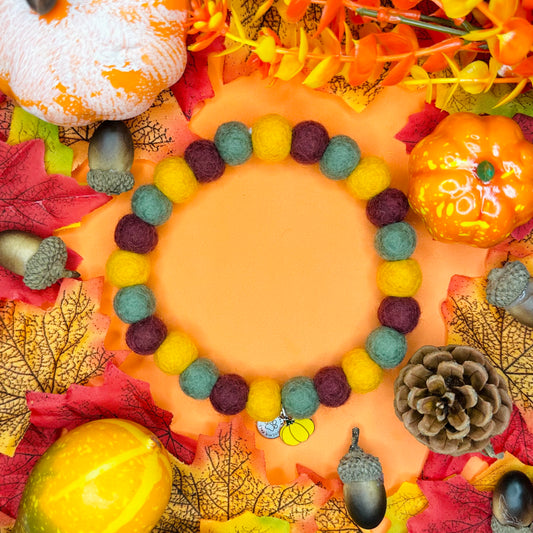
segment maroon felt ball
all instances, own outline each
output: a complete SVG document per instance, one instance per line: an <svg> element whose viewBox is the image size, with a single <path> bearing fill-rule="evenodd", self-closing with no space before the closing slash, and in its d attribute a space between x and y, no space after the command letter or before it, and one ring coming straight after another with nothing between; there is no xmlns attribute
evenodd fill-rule
<svg viewBox="0 0 533 533"><path fill-rule="evenodd" d="M371 223L379 227L402 221L408 213L409 207L407 196L401 190L393 188L388 188L370 199L367 204L366 211L367 216Z"/></svg>
<svg viewBox="0 0 533 533"><path fill-rule="evenodd" d="M126 343L132 351L140 355L148 355L154 353L164 340L167 334L167 327L160 318L152 315L144 319L134 323L129 326L126 332Z"/></svg>
<svg viewBox="0 0 533 533"><path fill-rule="evenodd" d="M226 415L234 415L244 410L247 402L249 387L245 380L240 376L236 374L226 374L220 376L213 388L210 395L210 400L215 410L220 413Z"/></svg>
<svg viewBox="0 0 533 533"><path fill-rule="evenodd" d="M144 221L134 214L127 214L120 219L115 229L114 239L117 245L121 249L141 254L144 254L154 250L158 242L158 235L155 227Z"/></svg>
<svg viewBox="0 0 533 533"><path fill-rule="evenodd" d="M346 377L341 367L335 366L327 366L319 370L313 379L314 384L321 404L330 407L337 407L345 403L349 398L351 390Z"/></svg>
<svg viewBox="0 0 533 533"><path fill-rule="evenodd" d="M420 307L418 303L414 298L408 297L399 297L389 296L383 299L378 309L378 319L382 325L394 329L400 333L405 334L411 332L417 326L420 316Z"/></svg>
<svg viewBox="0 0 533 533"><path fill-rule="evenodd" d="M198 182L203 183L214 181L223 175L225 168L225 163L218 151L214 142L204 139L192 142L186 149L184 155L185 160L193 172Z"/></svg>
<svg viewBox="0 0 533 533"><path fill-rule="evenodd" d="M298 163L305 164L313 164L319 162L323 155L329 143L329 136L325 127L321 124L315 121L305 121L299 123L293 128L292 133L291 149L290 154Z"/></svg>

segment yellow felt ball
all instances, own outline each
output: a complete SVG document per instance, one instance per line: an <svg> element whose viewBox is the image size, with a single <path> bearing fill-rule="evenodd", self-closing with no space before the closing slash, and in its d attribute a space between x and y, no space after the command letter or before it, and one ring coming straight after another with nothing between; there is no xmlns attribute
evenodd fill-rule
<svg viewBox="0 0 533 533"><path fill-rule="evenodd" d="M180 374L198 357L198 349L190 337L185 333L178 331L170 331L163 342L154 354L154 361L160 370L166 373L175 375Z"/></svg>
<svg viewBox="0 0 533 533"><path fill-rule="evenodd" d="M281 411L281 393L279 384L274 380L270 378L258 378L250 384L246 409L248 413L254 420L267 422L272 420L279 416Z"/></svg>
<svg viewBox="0 0 533 533"><path fill-rule="evenodd" d="M292 134L292 129L289 122L282 116L275 114L270 114L262 117L255 122L252 127L252 140L253 150L256 156L260 159L271 162L280 162L289 156L291 148Z"/></svg>
<svg viewBox="0 0 533 533"><path fill-rule="evenodd" d="M109 257L106 266L106 278L110 283L119 288L146 283L149 277L150 271L150 262L147 256L124 250L118 249L113 252Z"/></svg>
<svg viewBox="0 0 533 533"><path fill-rule="evenodd" d="M380 265L377 271L377 286L386 296L409 297L414 296L419 289L422 279L422 273L419 264L415 259L410 258L405 260L393 261L387 261Z"/></svg>
<svg viewBox="0 0 533 533"><path fill-rule="evenodd" d="M387 164L382 158L375 156L367 156L362 159L346 180L346 184L350 192L356 197L363 200L367 200L375 196L387 188L391 182L391 176L389 168Z"/></svg>
<svg viewBox="0 0 533 533"><path fill-rule="evenodd" d="M383 369L371 359L368 353L363 348L357 348L347 353L342 360L342 368L346 376L348 383L353 391L357 393L366 393L371 391L378 387L382 380L383 376Z"/></svg>
<svg viewBox="0 0 533 533"><path fill-rule="evenodd" d="M196 191L199 185L192 170L183 157L168 157L159 162L155 168L153 179L154 185L168 198L175 203L180 203L188 200Z"/></svg>

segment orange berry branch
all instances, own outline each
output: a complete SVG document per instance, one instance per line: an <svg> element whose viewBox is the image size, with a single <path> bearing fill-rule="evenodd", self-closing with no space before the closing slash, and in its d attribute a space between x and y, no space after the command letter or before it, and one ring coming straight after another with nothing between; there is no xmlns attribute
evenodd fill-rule
<svg viewBox="0 0 533 533"><path fill-rule="evenodd" d="M249 62L270 78L288 80L303 74L303 84L313 88L324 87L334 76L343 76L351 86L378 81L383 86L400 84L407 87L426 87L428 102L433 99L435 85L450 84L449 98L458 86L473 95L487 91L495 84L508 84L512 87L497 105L507 103L529 87L533 74L533 27L531 23L533 0L434 0L432 13L418 11L419 0L393 0L394 7L384 6L376 0L268 0L257 7L254 20L259 20L271 7L276 7L283 20L296 28L292 42L284 44L279 35L267 26L250 33L231 5L231 0L192 0L189 23L189 33L195 36L191 51L203 50L219 36L225 36L227 49L221 55L229 54L244 47L250 51ZM321 11L312 33L303 25L303 20L312 4L319 6Z"/></svg>

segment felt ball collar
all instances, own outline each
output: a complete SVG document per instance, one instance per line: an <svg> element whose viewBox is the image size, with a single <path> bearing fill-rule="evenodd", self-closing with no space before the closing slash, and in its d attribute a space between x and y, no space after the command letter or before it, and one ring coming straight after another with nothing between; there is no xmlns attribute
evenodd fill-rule
<svg viewBox="0 0 533 533"><path fill-rule="evenodd" d="M406 336L417 324L421 311L414 297L421 283L421 272L417 261L411 257L416 245L416 232L404 219L410 207L404 192L390 187L390 172L383 159L373 156L362 157L357 143L346 135L329 136L323 125L314 121L304 121L293 127L280 115L266 115L255 122L250 130L240 122L228 122L219 126L213 141L205 139L194 141L186 149L183 157L170 157L161 161L154 170L154 184L137 187L132 197L132 213L123 217L116 226L115 241L118 246L106 263L107 280L119 289L113 302L115 312L122 321L129 324L126 335L126 343L132 351L142 355L154 354L154 361L163 372L180 375L179 382L184 393L196 399L209 399L217 412L227 415L233 415L245 410L255 421L268 422L279 419L281 412L285 420L300 420L312 417L320 404L334 408L345 403L351 392L364 393L375 389L381 382L383 371L399 365L407 352ZM289 156L301 164L317 164L327 178L343 182L350 193L360 200L366 200L366 216L377 228L373 245L383 261L377 270L377 286L385 296L378 309L379 326L370 332L363 347L356 347L343 357L340 365L321 368L313 377L297 376L280 385L272 378L260 378L248 383L238 374L221 374L211 359L200 357L194 342L183 331L168 331L163 321L156 314L156 298L147 285L150 269L148 254L157 244L156 227L166 222L172 213L173 204L187 201L202 183L214 181L223 175L226 165L241 165L253 156L268 162L281 162Z"/></svg>

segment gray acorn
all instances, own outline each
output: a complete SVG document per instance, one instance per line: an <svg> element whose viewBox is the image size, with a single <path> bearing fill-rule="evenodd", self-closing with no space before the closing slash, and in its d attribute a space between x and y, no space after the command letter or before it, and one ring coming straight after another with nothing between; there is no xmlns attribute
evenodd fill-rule
<svg viewBox="0 0 533 533"><path fill-rule="evenodd" d="M42 15L46 14L52 10L55 7L57 0L27 0L28 5L30 6L32 10L36 12L37 14Z"/></svg>
<svg viewBox="0 0 533 533"><path fill-rule="evenodd" d="M134 178L131 172L131 168L134 158L134 147L131 133L125 124L120 121L104 121L99 125L90 139L88 153L88 161L90 169L87 175L87 184L96 191L111 195L117 195L132 189L134 185Z"/></svg>
<svg viewBox="0 0 533 533"><path fill-rule="evenodd" d="M344 485L343 491L346 509L352 520L359 526L366 529L371 529L378 526L384 518L387 506L387 498L384 483L384 478L381 464L378 458L363 451L358 445L359 433L359 428L352 428L352 441L348 453L340 460L337 470L340 478Z"/></svg>
<svg viewBox="0 0 533 533"><path fill-rule="evenodd" d="M495 524L493 519L493 531L500 525L517 529L531 526L533 519L533 484L525 473L518 470L512 470L505 473L498 481L493 492L492 505L493 517L500 524Z"/></svg>
<svg viewBox="0 0 533 533"><path fill-rule="evenodd" d="M58 237L52 236L44 239L31 233L15 230L0 231L0 265L12 272L23 277L23 281L30 289L39 290L45 289L60 279L65 277L76 278L80 276L79 272L67 270L65 266L67 258L67 249L65 243Z"/></svg>

